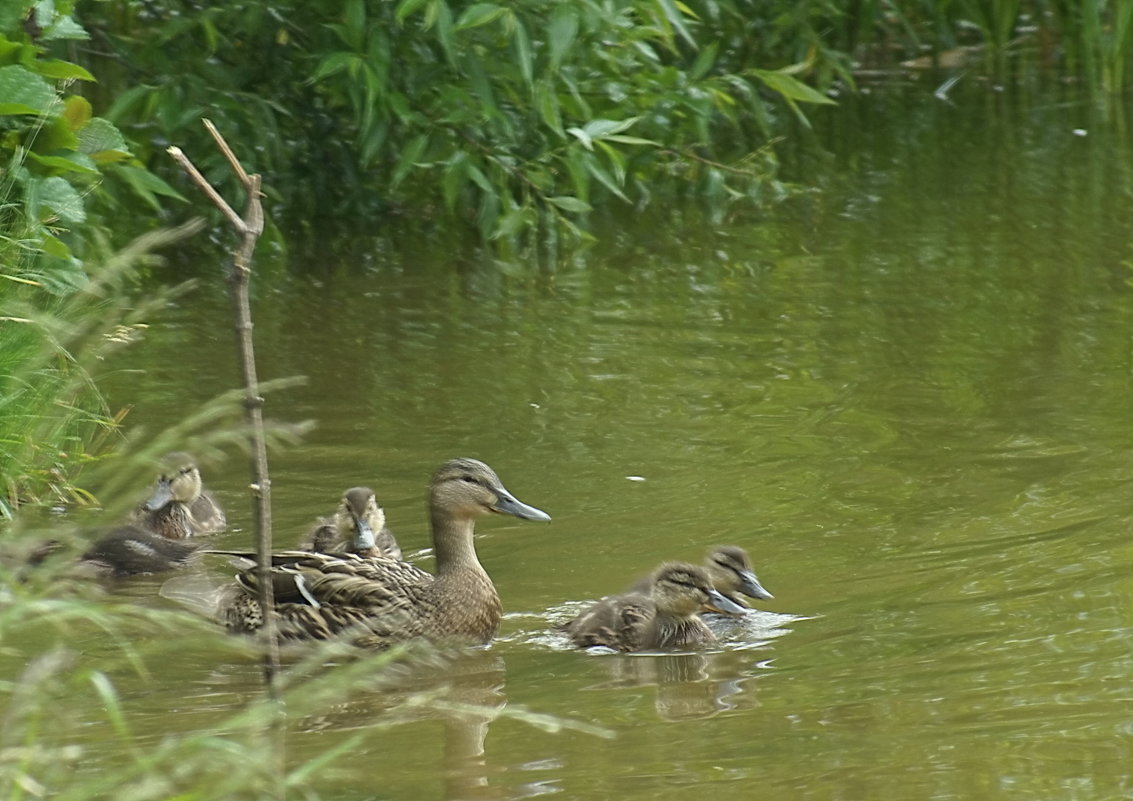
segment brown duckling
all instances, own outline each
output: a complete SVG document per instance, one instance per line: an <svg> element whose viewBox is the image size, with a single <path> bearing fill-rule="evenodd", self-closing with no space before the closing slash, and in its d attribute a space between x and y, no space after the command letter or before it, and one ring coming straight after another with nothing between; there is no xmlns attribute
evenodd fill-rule
<svg viewBox="0 0 1133 801"><path fill-rule="evenodd" d="M714 588L740 608L740 614L748 610L749 606L739 598L740 593L761 600L773 599L773 595L762 587L752 568L748 553L738 546L715 546L706 552L705 565L713 584ZM648 595L653 577L645 577L633 585L628 592Z"/></svg>
<svg viewBox="0 0 1133 801"><path fill-rule="evenodd" d="M226 529L226 516L217 502L204 490L199 470L193 458L186 453L176 452L164 457L162 470L151 496L135 510L130 522L134 525L173 540L204 534L216 534Z"/></svg>
<svg viewBox="0 0 1133 801"><path fill-rule="evenodd" d="M761 585L753 570L748 554L739 546L715 546L707 551L705 564L716 590L744 609L749 608L738 596L742 594L758 600L769 600L775 597Z"/></svg>
<svg viewBox="0 0 1133 801"><path fill-rule="evenodd" d="M402 551L391 531L386 527L384 510L377 502L374 492L366 487L353 487L344 493L333 518L321 518L300 546L300 550L331 554L356 553L362 556L382 556L397 560L402 560Z"/></svg>
<svg viewBox="0 0 1133 801"><path fill-rule="evenodd" d="M201 547L198 542L186 540L171 540L133 525L125 525L114 529L103 529L94 542L75 560L72 542L56 539L49 539L36 544L27 555L24 562L28 567L35 568L51 560L63 558L70 552L73 566L66 574L78 578L119 578L132 575L160 573L181 568L187 565L191 556Z"/></svg>
<svg viewBox="0 0 1133 801"><path fill-rule="evenodd" d="M170 539L133 525L127 525L112 530L98 538L80 558L80 567L85 573L88 569L99 576L118 578L133 575L158 573L183 568L189 564L190 557L200 549L200 543L176 539Z"/></svg>
<svg viewBox="0 0 1133 801"><path fill-rule="evenodd" d="M321 640L342 636L361 646L380 647L415 638L486 643L496 634L502 615L499 595L476 555L473 539L475 518L491 513L508 514L526 520L550 521L549 515L516 499L504 486L493 470L482 462L462 457L445 463L434 473L429 490L429 505L436 562L436 575L390 558L296 552L276 555L272 578L281 640ZM263 616L258 601L255 568L242 571L222 615L230 631L253 632L261 628Z"/></svg>
<svg viewBox="0 0 1133 801"><path fill-rule="evenodd" d="M581 647L602 646L624 652L651 650L686 649L717 641L715 636L697 614L705 610L736 614L743 609L715 590L706 568L686 563L664 563L652 575L648 594L633 592L605 598L584 611L563 628L575 645Z"/></svg>

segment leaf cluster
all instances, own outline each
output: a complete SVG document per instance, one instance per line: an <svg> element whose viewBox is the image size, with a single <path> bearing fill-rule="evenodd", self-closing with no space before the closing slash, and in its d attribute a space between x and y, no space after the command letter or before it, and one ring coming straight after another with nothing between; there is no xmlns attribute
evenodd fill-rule
<svg viewBox="0 0 1133 801"><path fill-rule="evenodd" d="M94 115L90 101L72 90L95 79L86 68L51 55L62 44L85 40L87 34L70 16L73 4L42 1L26 10L23 4L5 4L0 11L0 251L3 276L36 283L59 292L73 291L86 280L81 259L88 222L88 199L110 169L114 169L157 208L156 194L168 194L172 191L133 160L125 138L110 121Z"/></svg>
<svg viewBox="0 0 1133 801"><path fill-rule="evenodd" d="M782 109L831 101L803 81L809 74L836 72L818 50L788 67L774 69L785 53L751 53L735 43L749 41L744 8L702 10L674 0L530 0L510 5L424 0L252 4L144 3L116 0L91 6L84 20L102 51L116 54L112 63L88 62L115 87L108 116L135 139L142 159L156 166L165 143L176 142L198 159L196 120L205 111L232 140L246 143L240 157L262 174L278 218L341 216L422 228L462 226L504 252L539 243L588 239L587 215L612 203L638 207L689 196L721 207L738 199L757 203L780 192L771 141ZM205 162L207 176L220 179L219 164Z"/></svg>

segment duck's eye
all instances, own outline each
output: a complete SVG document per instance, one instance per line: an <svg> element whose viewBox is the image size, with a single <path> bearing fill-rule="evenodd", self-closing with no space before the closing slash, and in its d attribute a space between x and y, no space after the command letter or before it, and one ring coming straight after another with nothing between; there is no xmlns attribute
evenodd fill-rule
<svg viewBox="0 0 1133 801"><path fill-rule="evenodd" d="M462 481L470 483L477 483L476 479L470 475L463 475L461 478Z"/></svg>

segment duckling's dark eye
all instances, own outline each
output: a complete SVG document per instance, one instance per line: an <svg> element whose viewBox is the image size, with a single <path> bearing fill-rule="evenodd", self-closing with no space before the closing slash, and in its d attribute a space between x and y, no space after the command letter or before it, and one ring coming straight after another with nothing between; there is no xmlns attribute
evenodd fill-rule
<svg viewBox="0 0 1133 801"><path fill-rule="evenodd" d="M461 478L462 481L470 483L477 483L475 478L470 475L463 475Z"/></svg>

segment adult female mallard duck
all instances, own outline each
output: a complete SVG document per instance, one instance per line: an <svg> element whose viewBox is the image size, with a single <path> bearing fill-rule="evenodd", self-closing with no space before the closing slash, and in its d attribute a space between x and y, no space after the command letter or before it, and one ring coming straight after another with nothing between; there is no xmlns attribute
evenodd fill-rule
<svg viewBox="0 0 1133 801"><path fill-rule="evenodd" d="M429 490L429 505L436 562L435 576L407 563L388 558L296 552L275 555L272 573L279 635L282 640L320 640L343 636L361 646L378 647L414 638L488 643L497 630L502 616L500 600L493 583L476 556L473 539L475 518L491 513L508 514L527 520L550 521L549 515L516 499L504 486L493 470L481 461L462 457L445 463L434 473ZM255 568L238 573L235 594L222 613L229 630L252 633L261 627L264 616L257 600L258 586Z"/></svg>
<svg viewBox="0 0 1133 801"><path fill-rule="evenodd" d="M580 647L603 646L619 651L687 649L716 641L715 635L700 618L698 613L705 610L736 614L743 609L715 590L706 568L686 563L664 563L652 575L648 594L633 592L605 598L584 611L563 628L575 645Z"/></svg>
<svg viewBox="0 0 1133 801"><path fill-rule="evenodd" d="M374 492L366 487L355 487L345 491L333 518L321 518L300 546L300 550L331 554L356 553L361 556L381 556L401 561L402 551L391 531L386 527L384 511L377 502Z"/></svg>
<svg viewBox="0 0 1133 801"><path fill-rule="evenodd" d="M151 496L136 509L130 523L169 539L180 539L201 534L214 534L226 530L226 517L218 503L204 490L199 470L193 458L186 453L176 452L163 457L163 467Z"/></svg>

